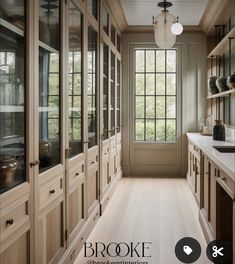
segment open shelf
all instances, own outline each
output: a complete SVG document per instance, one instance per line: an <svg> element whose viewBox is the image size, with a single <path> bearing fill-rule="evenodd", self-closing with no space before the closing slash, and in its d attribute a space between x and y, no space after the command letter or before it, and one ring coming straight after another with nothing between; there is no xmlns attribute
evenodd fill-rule
<svg viewBox="0 0 235 264"><path fill-rule="evenodd" d="M207 97L207 99L211 99L216 98L228 96L230 94L235 93L235 89L230 89L230 90L223 92L211 95Z"/></svg>
<svg viewBox="0 0 235 264"><path fill-rule="evenodd" d="M210 58L214 56L221 56L225 54L229 51L229 38L235 38L235 27L230 30L230 31L216 46L210 53L208 56L208 58ZM234 49L235 47L235 39L233 42L232 40L232 44L231 48Z"/></svg>

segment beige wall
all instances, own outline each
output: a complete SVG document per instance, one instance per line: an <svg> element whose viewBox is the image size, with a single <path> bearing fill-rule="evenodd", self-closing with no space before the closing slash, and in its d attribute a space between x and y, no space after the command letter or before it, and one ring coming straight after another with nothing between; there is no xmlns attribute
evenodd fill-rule
<svg viewBox="0 0 235 264"><path fill-rule="evenodd" d="M176 47L180 50L181 69L179 69L180 79L178 90L179 117L177 121L179 125L178 129L179 133L176 144L141 143L133 142L132 129L133 120L132 113L133 83L132 66L132 50L135 45L154 45L154 38L153 33L127 33L123 35L123 149L123 167L125 176L152 176L178 177L181 176L185 178L187 166L187 154L186 131L197 131L200 120L205 115L207 87L207 63L206 59L207 53L207 45L206 36L202 33L185 33L178 37Z"/></svg>

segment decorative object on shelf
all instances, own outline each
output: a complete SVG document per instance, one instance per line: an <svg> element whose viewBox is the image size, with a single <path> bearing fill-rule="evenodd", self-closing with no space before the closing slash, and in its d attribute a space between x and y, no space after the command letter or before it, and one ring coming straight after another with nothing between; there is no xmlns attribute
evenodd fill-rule
<svg viewBox="0 0 235 264"><path fill-rule="evenodd" d="M218 77L216 81L216 85L221 93L222 92L229 90L229 87L227 85L227 78L222 77Z"/></svg>
<svg viewBox="0 0 235 264"><path fill-rule="evenodd" d="M40 142L39 145L39 155L40 159L42 159L50 156L51 148L51 143L47 140Z"/></svg>
<svg viewBox="0 0 235 264"><path fill-rule="evenodd" d="M231 89L235 89L235 72L233 73L229 76L228 75L227 82L227 86Z"/></svg>
<svg viewBox="0 0 235 264"><path fill-rule="evenodd" d="M174 45L176 41L176 35L180 35L183 31L183 27L178 21L179 19L172 15L167 8L171 7L173 3L167 2L166 0L158 3L158 6L164 9L161 14L153 18L154 31L155 41L158 47L161 48L165 49L172 48Z"/></svg>
<svg viewBox="0 0 235 264"><path fill-rule="evenodd" d="M10 187L14 178L17 166L17 162L14 156L4 155L0 155L0 187L5 188Z"/></svg>
<svg viewBox="0 0 235 264"><path fill-rule="evenodd" d="M213 129L213 140L221 141L225 141L225 128L223 124L222 120L215 120L215 125Z"/></svg>
<svg viewBox="0 0 235 264"><path fill-rule="evenodd" d="M216 84L216 81L218 77L216 76L211 76L210 78L209 76L208 83L208 90L211 94L215 94L219 93L219 90Z"/></svg>

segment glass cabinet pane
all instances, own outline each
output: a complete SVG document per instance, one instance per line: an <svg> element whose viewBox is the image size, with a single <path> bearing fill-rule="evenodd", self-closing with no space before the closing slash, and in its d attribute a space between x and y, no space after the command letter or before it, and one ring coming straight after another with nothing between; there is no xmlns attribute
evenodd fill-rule
<svg viewBox="0 0 235 264"><path fill-rule="evenodd" d="M80 12L74 4L70 1L69 10L69 56L68 60L69 66L69 135L70 157L75 156L83 151L82 136L82 128L83 124L82 119L82 104L83 106L82 97L83 92L82 85L82 16Z"/></svg>
<svg viewBox="0 0 235 264"><path fill-rule="evenodd" d="M60 163L60 51L59 53L60 45L59 27L60 29L59 17L60 1L53 1L53 3L41 1L39 3L39 58L39 154L40 164L39 171L42 172Z"/></svg>
<svg viewBox="0 0 235 264"><path fill-rule="evenodd" d="M97 69L96 65L97 61L97 33L90 25L88 28L88 76L87 93L88 115L88 137L89 141L88 148L91 148L97 144L97 133L96 129L97 125L97 117L96 108L97 106L96 101L97 79Z"/></svg>
<svg viewBox="0 0 235 264"><path fill-rule="evenodd" d="M104 6L102 6L102 22L103 30L107 33L105 34L109 35L109 15Z"/></svg>
<svg viewBox="0 0 235 264"><path fill-rule="evenodd" d="M117 49L120 53L121 51L121 39L120 35L117 35Z"/></svg>
<svg viewBox="0 0 235 264"><path fill-rule="evenodd" d="M87 6L90 11L95 18L97 19L97 16L98 4L97 0L87 0Z"/></svg>
<svg viewBox="0 0 235 264"><path fill-rule="evenodd" d="M117 131L119 134L120 130L120 80L121 80L120 76L121 64L119 60L117 60Z"/></svg>
<svg viewBox="0 0 235 264"><path fill-rule="evenodd" d="M103 140L108 139L108 120L109 116L108 111L108 80L109 70L108 72L109 66L108 68L109 60L109 49L107 45L105 44L103 44Z"/></svg>
<svg viewBox="0 0 235 264"><path fill-rule="evenodd" d="M24 15L25 1L17 1L17 9L13 8L14 4L9 1L1 1L0 2L0 194L25 181L26 180L25 163L25 80L25 38L24 27L25 13ZM19 23L20 27L16 24Z"/></svg>
<svg viewBox="0 0 235 264"><path fill-rule="evenodd" d="M115 135L115 54L113 53L111 53L111 134L112 136Z"/></svg>

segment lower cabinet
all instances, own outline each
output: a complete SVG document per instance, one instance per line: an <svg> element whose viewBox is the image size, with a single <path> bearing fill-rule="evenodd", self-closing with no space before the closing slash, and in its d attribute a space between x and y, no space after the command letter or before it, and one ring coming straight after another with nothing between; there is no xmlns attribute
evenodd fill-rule
<svg viewBox="0 0 235 264"><path fill-rule="evenodd" d="M199 219L203 232L208 243L214 240L221 240L230 247L232 254L230 260L225 263L235 264L235 254L234 256L235 245L235 182L217 165L193 143L189 141L188 150L188 170L187 179L192 190L199 205Z"/></svg>
<svg viewBox="0 0 235 264"><path fill-rule="evenodd" d="M17 263L18 264L28 264L30 263L29 252L29 232L28 232L24 234L19 238L11 245L4 251L0 254L0 263L13 264Z"/></svg>

